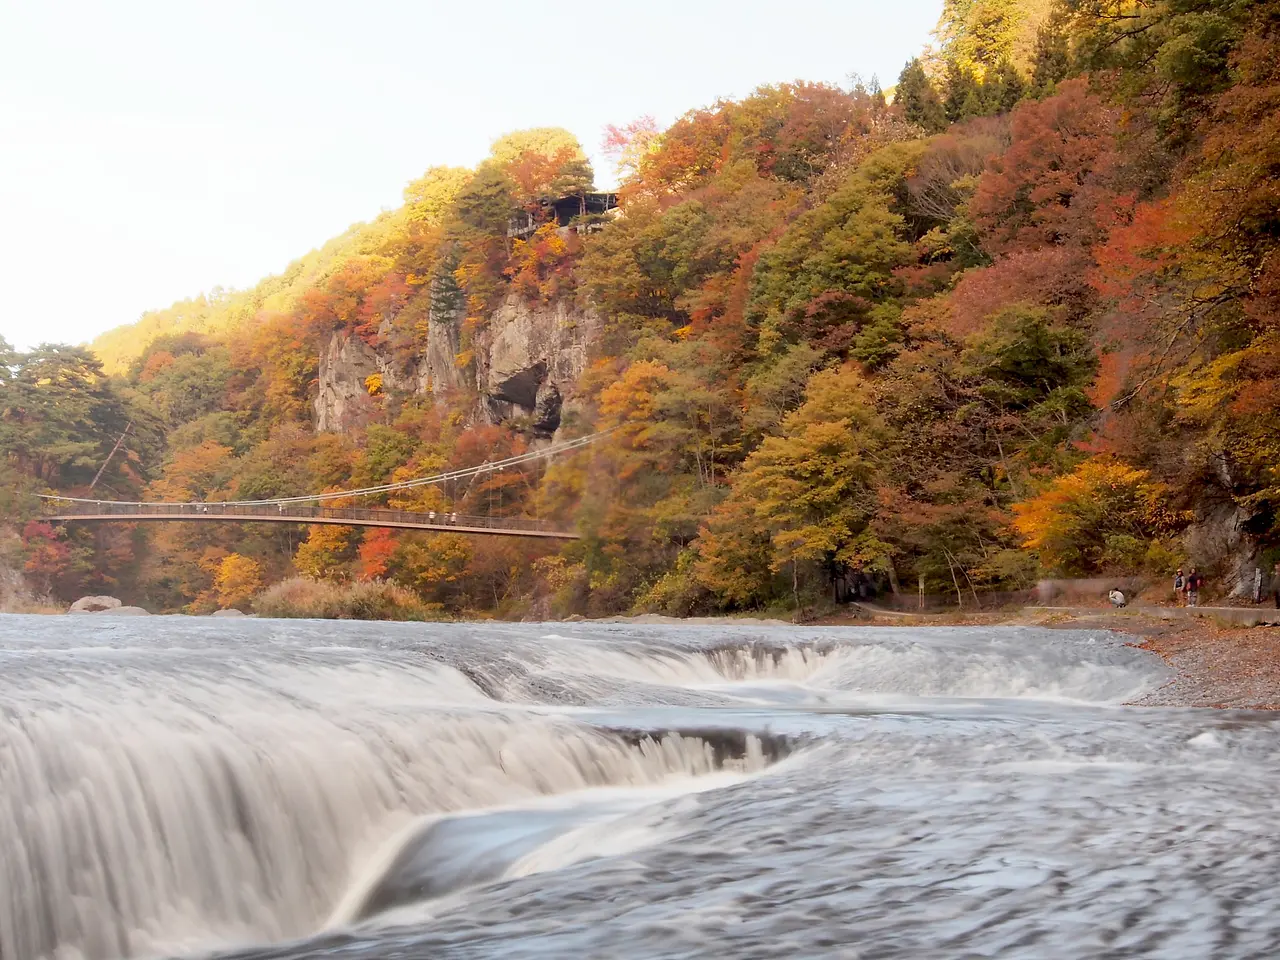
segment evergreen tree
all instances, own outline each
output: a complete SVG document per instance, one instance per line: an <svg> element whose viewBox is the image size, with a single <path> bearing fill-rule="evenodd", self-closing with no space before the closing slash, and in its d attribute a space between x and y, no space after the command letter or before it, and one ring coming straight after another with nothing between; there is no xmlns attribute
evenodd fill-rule
<svg viewBox="0 0 1280 960"><path fill-rule="evenodd" d="M1071 67L1068 37L1061 21L1055 17L1042 25L1037 34L1033 58L1029 95L1040 98L1051 95L1057 83L1066 78Z"/></svg>
<svg viewBox="0 0 1280 960"><path fill-rule="evenodd" d="M943 103L945 115L948 121L955 122L971 116L982 115L984 111L980 86L975 76L953 60L947 63L946 88L946 96Z"/></svg>
<svg viewBox="0 0 1280 960"><path fill-rule="evenodd" d="M947 119L940 97L925 72L919 58L913 58L904 68L899 78L895 95L895 102L902 105L904 118L919 125L928 133L936 133L946 128Z"/></svg>
<svg viewBox="0 0 1280 960"><path fill-rule="evenodd" d="M154 419L138 409L102 371L102 363L86 349L59 344L43 344L28 353L17 353L0 340L0 367L4 367L4 393L0 395L0 454L21 473L54 487L89 484L108 456L117 439L129 429L120 455L114 458L102 479L118 489L129 489L134 480L124 466L130 454L143 451L154 455L157 439Z"/></svg>
<svg viewBox="0 0 1280 960"><path fill-rule="evenodd" d="M988 113L1007 113L1022 99L1026 91L1026 85L1011 60L1005 58L1000 61L993 70L989 71L983 83L983 99Z"/></svg>

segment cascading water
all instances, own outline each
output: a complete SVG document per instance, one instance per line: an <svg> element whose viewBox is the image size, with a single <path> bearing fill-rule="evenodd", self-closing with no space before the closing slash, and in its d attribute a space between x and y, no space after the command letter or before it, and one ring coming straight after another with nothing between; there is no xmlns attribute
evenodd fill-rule
<svg viewBox="0 0 1280 960"><path fill-rule="evenodd" d="M1264 956L1280 943L1280 921L1270 919L1280 846L1269 834L1267 789L1280 769L1269 722L1253 715L1119 708L1166 679L1158 661L1105 635L1018 629L891 630L601 625L436 625L0 617L0 960L145 957L235 950L246 956L660 957L841 956Z"/></svg>
<svg viewBox="0 0 1280 960"><path fill-rule="evenodd" d="M223 940L274 940L315 931L334 907L361 856L415 816L492 805L607 785L637 787L732 767L748 770L763 767L763 752L753 743L736 762L718 764L708 743L671 734L633 743L599 729L553 717L501 709L454 668L416 653L303 647L255 657L244 647L176 648L148 646L8 650L5 712L0 722L0 780L6 787L0 814L0 879L8 896L0 908L0 957L24 960L69 947L89 957L123 957Z"/></svg>

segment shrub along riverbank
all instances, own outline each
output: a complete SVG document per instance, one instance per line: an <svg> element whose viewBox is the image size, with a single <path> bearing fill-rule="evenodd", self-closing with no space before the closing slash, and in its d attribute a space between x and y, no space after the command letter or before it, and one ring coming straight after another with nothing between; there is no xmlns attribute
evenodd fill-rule
<svg viewBox="0 0 1280 960"><path fill-rule="evenodd" d="M335 583L304 578L293 578L274 585L259 596L253 604L255 612L263 617L284 618L376 620L422 621L447 619L439 605L426 603L415 592L397 584L385 581Z"/></svg>

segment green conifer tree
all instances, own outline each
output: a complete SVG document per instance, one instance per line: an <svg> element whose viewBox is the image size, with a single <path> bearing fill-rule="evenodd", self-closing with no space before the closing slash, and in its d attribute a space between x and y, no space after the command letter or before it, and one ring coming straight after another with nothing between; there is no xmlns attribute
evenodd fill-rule
<svg viewBox="0 0 1280 960"><path fill-rule="evenodd" d="M947 63L946 86L946 95L944 101L945 116L949 121L954 122L972 116L981 115L985 112L979 84L975 76L954 61Z"/></svg>
<svg viewBox="0 0 1280 960"><path fill-rule="evenodd" d="M983 85L983 97L987 113L1007 113L1022 99L1026 91L1026 84L1010 59L1004 58L988 73Z"/></svg>
<svg viewBox="0 0 1280 960"><path fill-rule="evenodd" d="M902 106L904 119L919 125L928 133L940 132L947 126L947 118L940 97L924 70L919 58L913 58L904 68L899 78L895 94L895 102Z"/></svg>
<svg viewBox="0 0 1280 960"><path fill-rule="evenodd" d="M1033 58L1029 95L1038 98L1051 95L1057 84L1068 76L1071 66L1070 52L1067 34L1060 19L1052 18L1041 26L1037 34Z"/></svg>

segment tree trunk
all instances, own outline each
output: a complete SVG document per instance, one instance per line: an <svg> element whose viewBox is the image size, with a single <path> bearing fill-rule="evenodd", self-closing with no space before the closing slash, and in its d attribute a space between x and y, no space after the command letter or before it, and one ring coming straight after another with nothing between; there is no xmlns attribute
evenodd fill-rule
<svg viewBox="0 0 1280 960"><path fill-rule="evenodd" d="M801 617L801 609L798 591L798 569L797 560L793 558L792 565L793 579L793 596L795 605L794 622L799 624Z"/></svg>
<svg viewBox="0 0 1280 960"><path fill-rule="evenodd" d="M961 566L961 571L965 574L966 580L970 586L971 592L974 598L976 607L981 610L981 602L974 585L966 570Z"/></svg>
<svg viewBox="0 0 1280 960"><path fill-rule="evenodd" d="M953 580L953 584L957 595L957 600L958 608L962 609L963 605L962 594L961 588L958 582L949 552L944 551L944 555L947 560L950 574Z"/></svg>

